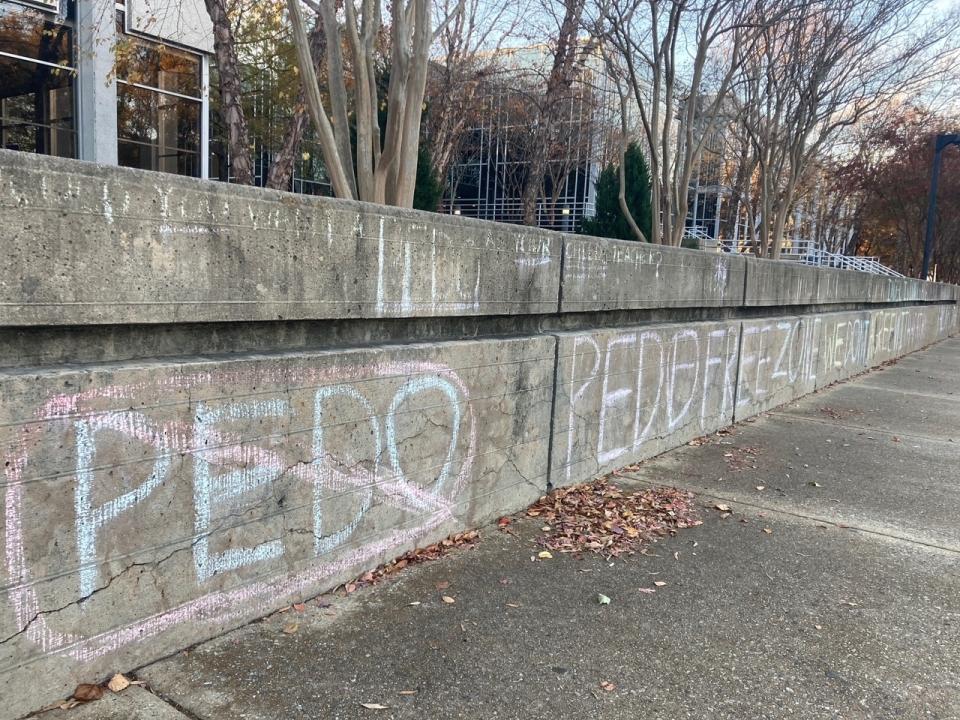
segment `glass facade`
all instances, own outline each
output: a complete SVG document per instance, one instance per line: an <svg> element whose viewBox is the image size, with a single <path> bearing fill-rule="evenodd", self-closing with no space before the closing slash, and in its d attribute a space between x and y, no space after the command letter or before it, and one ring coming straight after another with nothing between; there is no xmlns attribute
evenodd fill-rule
<svg viewBox="0 0 960 720"><path fill-rule="evenodd" d="M118 121L118 160L120 165L200 177L201 139L201 114L202 108L200 56L122 34L123 22L122 14L118 19L118 35L121 39L116 50L117 101Z"/></svg>
<svg viewBox="0 0 960 720"><path fill-rule="evenodd" d="M77 140L75 92L76 71L73 29L68 21L61 21L53 14L6 2L0 2L0 147L72 158L77 157Z"/></svg>
<svg viewBox="0 0 960 720"><path fill-rule="evenodd" d="M210 48L196 40L207 14L201 0L159 0L182 13L189 4L201 17L189 28L162 29L150 25L149 10L159 6L147 0L0 0L0 148L92 160L142 169L231 181L227 134L217 107L219 92L209 101L210 72L216 73L209 61ZM291 124L291 92L295 93L299 81L280 70L249 62L244 68L255 184L266 185L269 170ZM308 124L296 152L290 179L285 189L304 194L329 195L333 193L319 147Z"/></svg>

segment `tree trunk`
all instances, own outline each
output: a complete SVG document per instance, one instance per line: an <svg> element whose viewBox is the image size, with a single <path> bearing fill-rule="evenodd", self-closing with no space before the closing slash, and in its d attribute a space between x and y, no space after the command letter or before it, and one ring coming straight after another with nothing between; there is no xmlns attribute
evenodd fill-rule
<svg viewBox="0 0 960 720"><path fill-rule="evenodd" d="M558 33L556 46L542 104L537 115L537 127L532 144L533 155L529 161L522 194L523 206L523 224L536 225L537 199L543 187L545 174L550 159L551 135L557 122L562 100L568 95L575 79L574 74L578 51L577 38L581 25L585 0L565 0L565 14Z"/></svg>
<svg viewBox="0 0 960 720"><path fill-rule="evenodd" d="M266 183L267 188L280 190L291 190L293 173L297 153L300 148L309 117L305 92L301 83L294 111L286 128L280 149L274 155ZM324 56L324 29L322 19L318 16L310 37L311 54L316 59Z"/></svg>
<svg viewBox="0 0 960 720"><path fill-rule="evenodd" d="M274 155L266 183L267 188L279 190L291 190L293 173L297 152L300 147L304 131L309 117L306 106L306 100L301 89L293 114L288 123L283 142L280 148Z"/></svg>
<svg viewBox="0 0 960 720"><path fill-rule="evenodd" d="M205 5L213 27L214 51L219 77L219 90L221 98L221 113L228 132L228 146L233 181L239 184L252 185L254 181L249 131L242 103L242 84L231 25L223 0L205 0Z"/></svg>

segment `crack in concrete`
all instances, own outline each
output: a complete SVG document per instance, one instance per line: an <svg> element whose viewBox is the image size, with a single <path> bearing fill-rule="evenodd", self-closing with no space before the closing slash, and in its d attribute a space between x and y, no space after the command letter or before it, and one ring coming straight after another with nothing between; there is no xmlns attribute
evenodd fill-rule
<svg viewBox="0 0 960 720"><path fill-rule="evenodd" d="M119 572L110 576L108 581L86 596L72 601L60 607L46 610L40 610L31 617L20 630L7 637L0 640L0 645L11 641L28 632L32 625L41 618L62 612L74 606L83 605L95 596L107 590L118 579L124 576L133 569L152 566L154 570L180 552L191 551L200 538L198 538L188 546L175 549L160 559L142 562L135 562L128 565Z"/></svg>

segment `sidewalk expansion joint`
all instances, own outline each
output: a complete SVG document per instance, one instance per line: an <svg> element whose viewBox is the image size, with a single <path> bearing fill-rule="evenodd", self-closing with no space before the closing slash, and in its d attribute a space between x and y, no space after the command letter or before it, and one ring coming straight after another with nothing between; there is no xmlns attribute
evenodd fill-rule
<svg viewBox="0 0 960 720"><path fill-rule="evenodd" d="M960 547L952 547L892 533L860 526L818 516L771 506L759 504L734 497L723 495L699 486L694 485L680 484L681 489L690 490L699 496L714 500L718 500L761 511L795 518L814 524L827 525L862 533L952 554L960 555ZM652 487L659 487L665 484L661 482L655 482L632 474L622 473L617 476Z"/></svg>

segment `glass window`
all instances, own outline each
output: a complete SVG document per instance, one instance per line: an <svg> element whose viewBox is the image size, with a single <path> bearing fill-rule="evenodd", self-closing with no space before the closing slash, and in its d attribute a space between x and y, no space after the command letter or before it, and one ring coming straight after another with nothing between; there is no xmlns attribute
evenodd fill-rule
<svg viewBox="0 0 960 720"><path fill-rule="evenodd" d="M55 22L51 13L43 12L8 2L0 2L0 52L55 64L73 65L72 50L73 33L70 26Z"/></svg>
<svg viewBox="0 0 960 720"><path fill-rule="evenodd" d="M76 158L76 136L74 90L73 44L72 29L68 26L51 21L49 14L0 1L0 145L5 148Z"/></svg>
<svg viewBox="0 0 960 720"><path fill-rule="evenodd" d="M118 80L130 83L148 86L197 98L200 98L200 60L199 56L173 49L163 45L149 42L123 34L121 28L116 49L116 75Z"/></svg>
<svg viewBox="0 0 960 720"><path fill-rule="evenodd" d="M200 102L144 88L118 83L118 152L120 165L193 176L200 176Z"/></svg>
<svg viewBox="0 0 960 720"><path fill-rule="evenodd" d="M123 34L123 15L118 13L119 38L116 50L116 63L118 118L118 157L120 165L193 176L200 175L200 115L202 106L200 80L200 56Z"/></svg>

